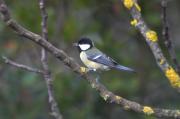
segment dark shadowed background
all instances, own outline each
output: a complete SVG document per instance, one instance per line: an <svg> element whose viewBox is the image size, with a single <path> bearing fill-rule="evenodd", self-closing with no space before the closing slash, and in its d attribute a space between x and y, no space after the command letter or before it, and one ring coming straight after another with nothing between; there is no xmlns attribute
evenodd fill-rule
<svg viewBox="0 0 180 119"><path fill-rule="evenodd" d="M137 70L137 74L116 71L114 70L100 73L100 80L108 89L117 94L130 100L138 102L144 105L150 105L154 107L159 107L173 109L180 109L180 97L176 90L171 87L169 82L156 64L155 60L149 48L144 39L141 35L134 27L130 25L131 18L129 13L124 7L120 1L115 0L47 0L48 23L49 37L49 41L57 47L64 50L77 61L81 63L78 55L78 51L71 44L77 41L80 37L84 36L92 38L98 48L115 59L121 64L131 67ZM121 106L113 104L107 104L89 84L65 66L53 56L49 55L49 65L54 81L54 88L59 107L64 119L156 119L155 117L151 117L125 110ZM45 82L41 76L37 74L24 71L10 66L4 63L2 59L0 61L0 119L49 119L53 118L49 114L49 109L47 97L47 91ZM35 67L41 68L40 57L40 47L28 40L18 36L0 20L0 55L8 57L20 63ZM13 17L22 25L28 29L36 33L41 34L41 19L38 0L5 0L9 7ZM159 43L162 49L164 54L171 63L168 52L162 41L161 0L139 0L139 3L142 8L142 14L146 22L152 29L157 31L159 39ZM180 0L169 0L167 10L170 32L175 48L176 54L179 61L180 61L180 13Z"/></svg>

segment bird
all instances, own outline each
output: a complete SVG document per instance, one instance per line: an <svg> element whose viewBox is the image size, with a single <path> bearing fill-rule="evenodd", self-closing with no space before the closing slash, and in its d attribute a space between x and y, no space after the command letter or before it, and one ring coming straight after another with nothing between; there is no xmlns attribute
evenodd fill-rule
<svg viewBox="0 0 180 119"><path fill-rule="evenodd" d="M81 60L84 64L89 70L90 71L96 71L98 70L103 71L107 71L111 69L114 69L122 71L134 72L136 71L128 67L123 66L118 63L113 59L105 54L95 47L94 43L90 38L84 37L83 38L79 38L81 39L76 43L73 43L73 46L77 47L79 52L80 58Z"/></svg>

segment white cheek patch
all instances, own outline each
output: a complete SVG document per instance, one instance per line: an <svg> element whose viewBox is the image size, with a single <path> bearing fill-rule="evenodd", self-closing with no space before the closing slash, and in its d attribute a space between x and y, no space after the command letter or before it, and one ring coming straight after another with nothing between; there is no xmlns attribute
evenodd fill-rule
<svg viewBox="0 0 180 119"><path fill-rule="evenodd" d="M86 50L90 48L90 45L88 44L80 44L79 46L81 50Z"/></svg>

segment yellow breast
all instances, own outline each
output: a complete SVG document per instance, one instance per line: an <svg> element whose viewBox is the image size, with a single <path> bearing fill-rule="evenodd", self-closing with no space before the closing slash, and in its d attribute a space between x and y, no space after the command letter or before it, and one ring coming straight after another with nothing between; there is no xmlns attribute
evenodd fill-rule
<svg viewBox="0 0 180 119"><path fill-rule="evenodd" d="M82 61L88 68L97 69L103 69L107 67L103 65L89 60L88 61L87 56L85 52L81 52L80 55L80 57Z"/></svg>

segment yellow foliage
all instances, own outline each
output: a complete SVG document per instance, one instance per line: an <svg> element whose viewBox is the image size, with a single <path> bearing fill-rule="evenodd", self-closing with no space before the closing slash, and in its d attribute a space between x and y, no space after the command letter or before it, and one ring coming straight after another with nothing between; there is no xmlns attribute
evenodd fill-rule
<svg viewBox="0 0 180 119"><path fill-rule="evenodd" d="M143 111L145 114L149 115L154 113L153 109L152 108L148 106L144 106Z"/></svg>
<svg viewBox="0 0 180 119"><path fill-rule="evenodd" d="M133 6L134 5L139 12L141 11L141 7L136 3L132 0L124 0L124 2L123 2L125 7L129 9L131 9Z"/></svg>
<svg viewBox="0 0 180 119"><path fill-rule="evenodd" d="M119 100L122 98L120 96L116 96L116 99Z"/></svg>
<svg viewBox="0 0 180 119"><path fill-rule="evenodd" d="M158 39L157 34L155 31L150 30L146 32L146 36L149 40L153 42L157 42Z"/></svg>
<svg viewBox="0 0 180 119"><path fill-rule="evenodd" d="M132 26L136 26L138 22L136 19L134 19L130 22Z"/></svg>
<svg viewBox="0 0 180 119"><path fill-rule="evenodd" d="M104 94L106 95L103 95L104 100L106 101L110 96L109 94Z"/></svg>
<svg viewBox="0 0 180 119"><path fill-rule="evenodd" d="M161 59L159 63L161 65L165 62L164 59Z"/></svg>
<svg viewBox="0 0 180 119"><path fill-rule="evenodd" d="M134 1L132 0L124 0L124 2L123 2L125 7L129 9L131 9L133 6L134 5Z"/></svg>
<svg viewBox="0 0 180 119"><path fill-rule="evenodd" d="M136 3L135 4L136 9L140 12L141 11L141 7Z"/></svg>
<svg viewBox="0 0 180 119"><path fill-rule="evenodd" d="M131 108L127 105L125 106L124 107L125 110L129 110Z"/></svg>
<svg viewBox="0 0 180 119"><path fill-rule="evenodd" d="M171 66L170 68L168 68L165 72L166 77L171 81L169 82L173 85L172 86L180 88L180 77L179 76Z"/></svg>

